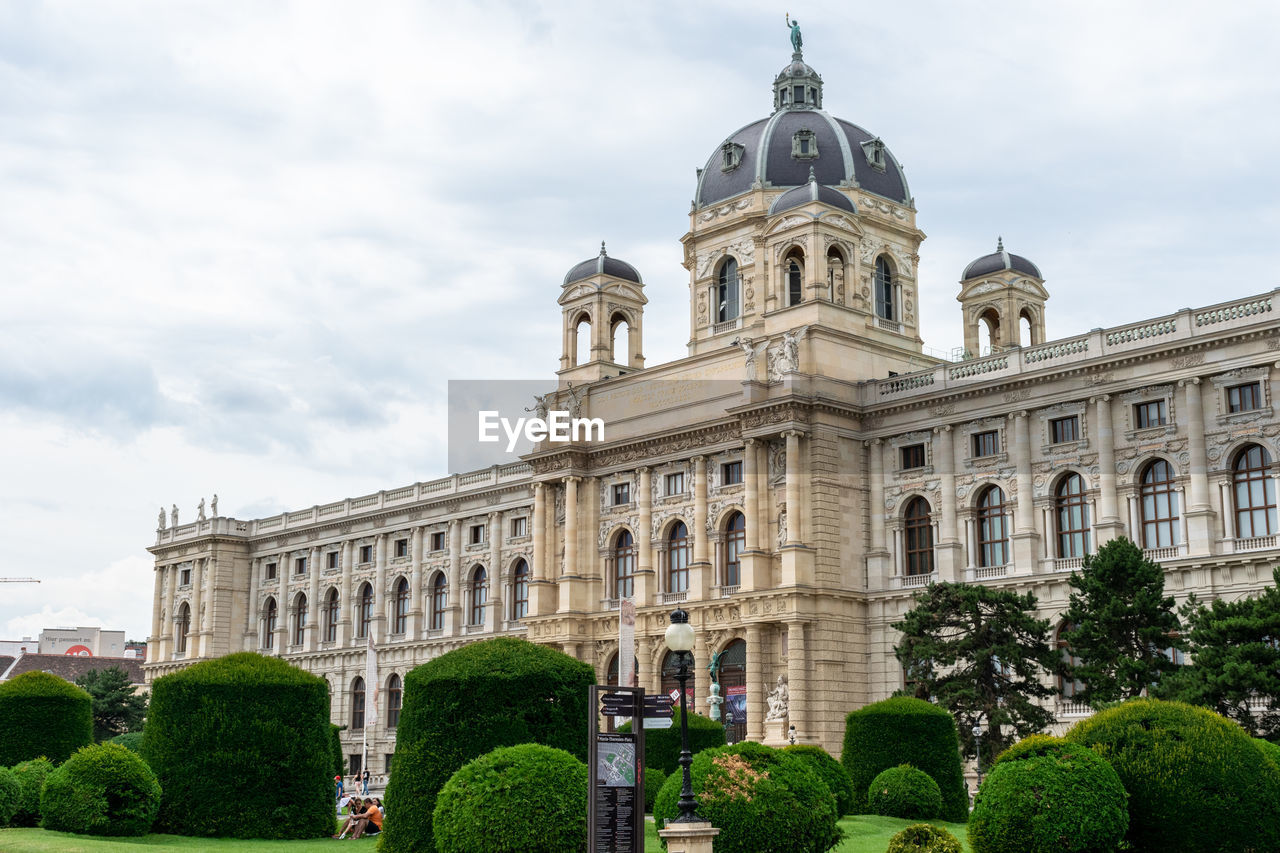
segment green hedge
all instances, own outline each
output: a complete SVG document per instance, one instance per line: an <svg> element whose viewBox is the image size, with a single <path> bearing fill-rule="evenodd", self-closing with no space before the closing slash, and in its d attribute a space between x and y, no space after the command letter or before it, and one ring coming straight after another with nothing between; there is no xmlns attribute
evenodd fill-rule
<svg viewBox="0 0 1280 853"><path fill-rule="evenodd" d="M247 652L199 663L153 682L149 715L144 731L143 755L158 775L165 793L157 830L191 836L281 839L326 837L333 831L332 751L327 682L281 660Z"/></svg>
<svg viewBox="0 0 1280 853"><path fill-rule="evenodd" d="M1180 853L1207 851L1280 851L1280 773L1238 725L1210 711L1179 703L1137 699L1112 707L1076 724L1066 735L1066 740L1088 746L1113 766L1129 795L1129 828L1127 837L1134 850L1176 850Z"/></svg>
<svg viewBox="0 0 1280 853"><path fill-rule="evenodd" d="M1085 746L1042 735L1035 735L1021 741L999 756L979 789L968 825L969 843L975 853L1087 853L1115 850L1126 834L1128 818L1125 790L1113 767Z"/></svg>
<svg viewBox="0 0 1280 853"><path fill-rule="evenodd" d="M1256 747L1270 760L1275 764L1278 770L1280 770L1280 745L1273 742L1262 739L1254 738L1253 741Z"/></svg>
<svg viewBox="0 0 1280 853"><path fill-rule="evenodd" d="M103 743L82 748L65 763L48 774L43 787L40 804L43 829L101 836L141 836L149 833L159 811L161 800L161 789L155 774L137 754L117 744Z"/></svg>
<svg viewBox="0 0 1280 853"><path fill-rule="evenodd" d="M715 853L822 853L835 847L843 837L837 821L834 796L805 759L760 744L747 742L701 751L692 759L691 778L699 815L721 830L715 841ZM678 802L683 779L680 772L667 778L655 801L654 816L659 829L678 815Z"/></svg>
<svg viewBox="0 0 1280 853"><path fill-rule="evenodd" d="M19 763L11 769L20 787L18 809L9 821L13 826L32 827L37 826L40 820L40 798L43 785L49 773L54 769L54 765L48 759L42 757Z"/></svg>
<svg viewBox="0 0 1280 853"><path fill-rule="evenodd" d="M93 742L92 700L88 692L52 674L33 671L18 676L0 685L0 766L11 766L29 759L45 756L56 764L64 762L79 748Z"/></svg>
<svg viewBox="0 0 1280 853"><path fill-rule="evenodd" d="M19 782L12 771L4 767L0 767L0 827L7 826L20 807L22 790Z"/></svg>
<svg viewBox="0 0 1280 853"><path fill-rule="evenodd" d="M892 837L886 853L964 853L962 846L954 836L944 829L927 824L916 824L905 828Z"/></svg>
<svg viewBox="0 0 1280 853"><path fill-rule="evenodd" d="M115 743L140 754L142 747L143 734L140 730L136 732L126 732L111 738L106 742Z"/></svg>
<svg viewBox="0 0 1280 853"><path fill-rule="evenodd" d="M871 781L885 769L907 763L931 776L938 785L943 799L942 819L952 822L964 822L968 815L968 799L964 784L959 751L959 741L954 719L946 710L923 700L907 697L895 697L866 706L847 715L845 735L841 760L850 775L854 792L856 813L866 813L868 809L866 798Z"/></svg>
<svg viewBox="0 0 1280 853"><path fill-rule="evenodd" d="M805 759L829 787L836 798L837 814L841 816L854 813L853 809L857 801L853 793L852 783L846 768L820 746L807 744L797 744L784 747L782 751Z"/></svg>
<svg viewBox="0 0 1280 853"><path fill-rule="evenodd" d="M929 820L938 818L942 808L942 795L936 782L927 774L905 763L897 767L887 768L875 777L868 789L868 806L873 814L906 819Z"/></svg>
<svg viewBox="0 0 1280 853"><path fill-rule="evenodd" d="M412 670L405 676L403 702L393 767L386 796L391 815L379 840L379 849L393 853L416 853L434 850L432 820L438 792L455 771L473 759L500 747L534 742L561 749L585 761L589 724L588 689L595 681L595 671L590 666L556 650L516 638L505 637L471 643Z"/></svg>
<svg viewBox="0 0 1280 853"><path fill-rule="evenodd" d="M336 724L330 724L330 745L331 749L333 766L331 770L332 775L342 777L346 777L346 763L341 741L341 733L344 727Z"/></svg>
<svg viewBox="0 0 1280 853"><path fill-rule="evenodd" d="M438 853L584 853L587 849L587 816L588 778L586 764L564 751L534 743L497 749L462 766L439 791L433 818L434 839Z"/></svg>
<svg viewBox="0 0 1280 853"><path fill-rule="evenodd" d="M678 761L681 748L681 711L678 705L673 709L672 726L665 729L645 729L645 766L660 769L668 776L680 769ZM692 711L688 716L688 728L691 754L695 755L702 750L727 745L723 725ZM628 722L618 727L619 732L626 733L632 731L632 724Z"/></svg>
<svg viewBox="0 0 1280 853"><path fill-rule="evenodd" d="M660 770L652 768L645 768L645 809L646 813L652 813L657 795L666 780L667 775Z"/></svg>

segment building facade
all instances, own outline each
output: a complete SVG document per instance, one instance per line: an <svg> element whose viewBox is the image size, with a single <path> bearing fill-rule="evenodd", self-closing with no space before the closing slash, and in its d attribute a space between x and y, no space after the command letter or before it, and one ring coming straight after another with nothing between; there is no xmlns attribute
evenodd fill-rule
<svg viewBox="0 0 1280 853"><path fill-rule="evenodd" d="M507 464L258 519L209 518L156 531L153 623L146 667L148 680L202 659L248 649L280 656L327 679L350 756L367 737L372 773L386 770L407 670L474 639L513 634L553 646L595 666L601 683L617 678L620 598L635 601L637 678L650 691L671 689L663 638L669 611L681 605L697 630L694 695L705 710L707 665L717 652L738 738L764 739L766 697L781 676L789 686L788 719L800 739L839 752L845 713L903 687L892 625L910 607L915 590L933 580L962 580L1036 592L1044 617L1059 623L1070 573L1099 543L1128 535L1165 568L1167 586L1178 598L1251 595L1268 582L1278 549L1275 488L1280 431L1273 400L1280 333L1272 292L1046 341L1046 280L1034 263L999 246L963 270L958 294L966 351L953 361L928 354L918 333L917 267L922 239L904 172L880 138L823 110L824 82L797 52L775 79L773 113L731 134L700 170L682 254L689 276L690 343L687 358L646 367L643 352L644 283L638 270L604 252L570 269L558 298L564 320L559 384L538 405L603 419L608 441L549 443ZM377 640L378 722L365 729L374 686L363 683L368 637ZM1081 713L1065 688L1059 719Z"/></svg>

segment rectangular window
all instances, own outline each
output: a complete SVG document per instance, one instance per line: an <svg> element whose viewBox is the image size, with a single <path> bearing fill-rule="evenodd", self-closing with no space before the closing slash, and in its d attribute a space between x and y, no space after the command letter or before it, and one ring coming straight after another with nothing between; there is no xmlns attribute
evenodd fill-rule
<svg viewBox="0 0 1280 853"><path fill-rule="evenodd" d="M359 563L368 563L373 561L373 546L369 545L362 545L359 549Z"/></svg>
<svg viewBox="0 0 1280 853"><path fill-rule="evenodd" d="M305 557L295 558L295 574L298 575L305 574L307 570L307 558Z"/></svg>
<svg viewBox="0 0 1280 853"><path fill-rule="evenodd" d="M277 563L266 563L266 579L270 580L276 578Z"/></svg>
<svg viewBox="0 0 1280 853"><path fill-rule="evenodd" d="M385 763L384 765L385 769L384 772L388 775L390 775L394 753L384 753L384 759Z"/></svg>
<svg viewBox="0 0 1280 853"><path fill-rule="evenodd" d="M664 494L668 496L684 494L684 472L678 472L665 475L664 483L665 487Z"/></svg>
<svg viewBox="0 0 1280 853"><path fill-rule="evenodd" d="M512 518L510 524L510 536L513 538L519 538L527 535L527 527L528 521L527 517Z"/></svg>
<svg viewBox="0 0 1280 853"><path fill-rule="evenodd" d="M348 768L352 776L359 776L362 772L362 753L348 754Z"/></svg>
<svg viewBox="0 0 1280 853"><path fill-rule="evenodd" d="M1136 429L1140 429L1165 425L1166 421L1165 400L1159 400L1137 404L1134 408Z"/></svg>
<svg viewBox="0 0 1280 853"><path fill-rule="evenodd" d="M910 469L925 467L925 448L923 444L916 444L901 448L901 466L903 470Z"/></svg>
<svg viewBox="0 0 1280 853"><path fill-rule="evenodd" d="M337 569L339 566L339 551L332 551L327 553L327 568L332 569Z"/></svg>
<svg viewBox="0 0 1280 853"><path fill-rule="evenodd" d="M612 505L622 505L630 503L630 483L619 483L612 486Z"/></svg>
<svg viewBox="0 0 1280 853"><path fill-rule="evenodd" d="M445 550L445 532L441 531L431 533L431 551L440 551Z"/></svg>
<svg viewBox="0 0 1280 853"><path fill-rule="evenodd" d="M1055 444L1075 441L1079 440L1079 430L1078 415L1050 420L1050 441Z"/></svg>
<svg viewBox="0 0 1280 853"><path fill-rule="evenodd" d="M973 455L976 457L983 457L996 455L999 451L998 442L998 431L987 431L973 434Z"/></svg>
<svg viewBox="0 0 1280 853"><path fill-rule="evenodd" d="M1235 413L1255 410L1261 408L1261 388L1260 383L1255 382L1228 388L1229 412Z"/></svg>
<svg viewBox="0 0 1280 853"><path fill-rule="evenodd" d="M723 485L731 485L741 483L743 478L743 463L740 461L725 463L722 467L722 479Z"/></svg>
<svg viewBox="0 0 1280 853"><path fill-rule="evenodd" d="M484 525L472 525L470 528L470 544L475 545L484 543L484 533L485 529Z"/></svg>
<svg viewBox="0 0 1280 853"><path fill-rule="evenodd" d="M409 541L406 537L395 541L395 557L407 557L409 554Z"/></svg>
<svg viewBox="0 0 1280 853"><path fill-rule="evenodd" d="M186 586L191 584L191 568L185 568L181 570L180 577L180 585Z"/></svg>

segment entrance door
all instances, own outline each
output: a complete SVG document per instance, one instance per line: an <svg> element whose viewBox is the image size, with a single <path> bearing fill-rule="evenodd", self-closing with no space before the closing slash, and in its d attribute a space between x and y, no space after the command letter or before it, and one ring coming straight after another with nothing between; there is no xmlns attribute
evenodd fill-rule
<svg viewBox="0 0 1280 853"><path fill-rule="evenodd" d="M674 707L679 708L679 687L676 676L679 666L679 656L674 652L668 651L663 659L661 688L663 693L673 697L674 701ZM696 674L690 654L686 659L689 664L689 676L686 682L686 696L687 708L691 714L698 710L696 686L695 682Z"/></svg>
<svg viewBox="0 0 1280 853"><path fill-rule="evenodd" d="M733 713L733 723L725 728L728 743L738 743L746 738L747 711L746 706L746 643L742 640L736 640L727 646L720 661L719 678L721 693L725 700L721 714Z"/></svg>

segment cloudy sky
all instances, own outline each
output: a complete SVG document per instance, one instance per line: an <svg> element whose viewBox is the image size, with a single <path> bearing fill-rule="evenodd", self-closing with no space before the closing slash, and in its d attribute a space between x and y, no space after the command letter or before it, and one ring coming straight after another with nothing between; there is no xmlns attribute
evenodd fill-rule
<svg viewBox="0 0 1280 853"><path fill-rule="evenodd" d="M218 492L222 514L257 517L445 475L444 394L447 379L543 378L558 367L560 278L573 263L595 255L600 240L643 272L649 296L645 349L650 365L681 356L687 336L687 277L678 260L697 168L734 129L769 113L772 77L790 58L783 4L523 2L0 2L0 576L39 576L42 585L0 585L0 640L58 625L106 625L143 639L150 629L151 545L158 507L177 503L188 522L199 499ZM1280 282L1280 182L1275 157L1280 148L1280 7L1272 2L908 2L874 7L845 1L790 6L804 30L805 58L824 76L826 109L880 135L905 166L927 238L920 265L924 338L939 350L960 344L957 274L1003 235L1008 249L1035 259L1048 278L1051 338L1270 289Z"/></svg>

